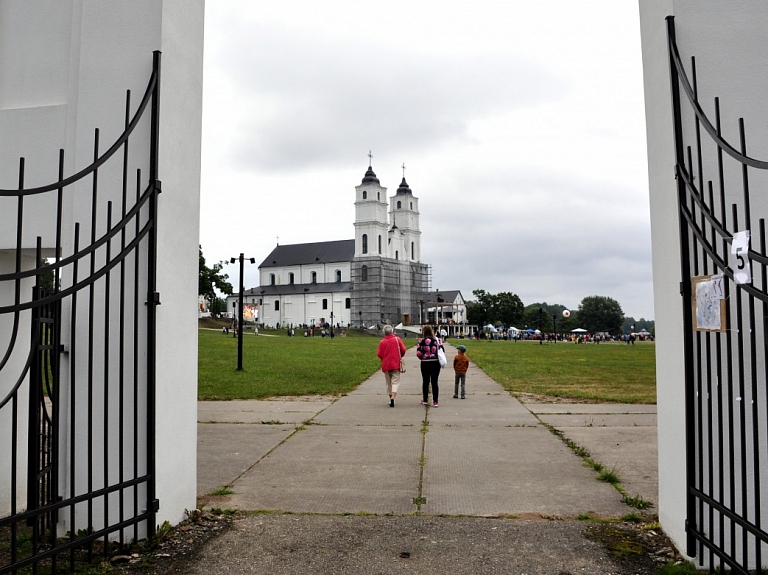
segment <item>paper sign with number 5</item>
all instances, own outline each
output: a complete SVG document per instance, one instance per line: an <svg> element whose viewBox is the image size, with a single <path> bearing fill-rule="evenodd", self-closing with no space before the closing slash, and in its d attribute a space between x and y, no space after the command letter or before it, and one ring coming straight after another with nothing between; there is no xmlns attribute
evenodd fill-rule
<svg viewBox="0 0 768 575"><path fill-rule="evenodd" d="M734 275L734 280L736 284L748 284L752 282L751 271L751 265L748 254L750 235L750 231L746 230L734 234L731 249L731 265Z"/></svg>

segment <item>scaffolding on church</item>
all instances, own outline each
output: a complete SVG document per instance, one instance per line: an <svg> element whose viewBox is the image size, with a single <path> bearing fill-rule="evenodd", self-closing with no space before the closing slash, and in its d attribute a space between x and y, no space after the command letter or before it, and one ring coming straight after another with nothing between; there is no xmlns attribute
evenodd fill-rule
<svg viewBox="0 0 768 575"><path fill-rule="evenodd" d="M375 325L391 324L416 325L426 319L424 306L431 290L431 266L419 262L405 261L379 257L356 257L352 263L352 287L351 310L352 321L355 327L368 327Z"/></svg>

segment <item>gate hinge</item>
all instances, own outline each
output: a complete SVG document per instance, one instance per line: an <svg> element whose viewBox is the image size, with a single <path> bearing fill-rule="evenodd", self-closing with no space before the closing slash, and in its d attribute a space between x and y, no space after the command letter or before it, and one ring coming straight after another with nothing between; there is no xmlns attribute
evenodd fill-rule
<svg viewBox="0 0 768 575"><path fill-rule="evenodd" d="M685 282L681 281L679 284L679 292L681 296L684 295L685 295Z"/></svg>
<svg viewBox="0 0 768 575"><path fill-rule="evenodd" d="M161 193L162 193L162 181L158 179L154 180L154 187L158 194Z"/></svg>
<svg viewBox="0 0 768 575"><path fill-rule="evenodd" d="M151 504L152 510L154 512L158 512L160 508L159 499L154 499Z"/></svg>
<svg viewBox="0 0 768 575"><path fill-rule="evenodd" d="M161 305L159 292L150 292L148 296L147 304L148 303L150 303L154 305Z"/></svg>

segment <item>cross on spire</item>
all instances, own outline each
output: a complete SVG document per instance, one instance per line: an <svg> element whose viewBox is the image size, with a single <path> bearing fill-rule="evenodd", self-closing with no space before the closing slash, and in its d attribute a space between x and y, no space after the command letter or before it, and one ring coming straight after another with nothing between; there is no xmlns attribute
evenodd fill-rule
<svg viewBox="0 0 768 575"><path fill-rule="evenodd" d="M403 178L405 178L405 171L406 167L404 163L402 164L403 174Z"/></svg>
<svg viewBox="0 0 768 575"><path fill-rule="evenodd" d="M369 166L372 166L372 157L373 157L371 152L369 149L369 155L368 153L369 161Z"/></svg>

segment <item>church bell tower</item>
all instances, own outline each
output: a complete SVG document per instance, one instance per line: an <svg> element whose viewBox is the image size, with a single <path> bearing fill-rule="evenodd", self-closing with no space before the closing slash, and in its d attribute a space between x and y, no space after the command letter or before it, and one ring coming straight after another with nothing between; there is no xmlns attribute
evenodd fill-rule
<svg viewBox="0 0 768 575"><path fill-rule="evenodd" d="M381 185L370 164L360 185L356 186L355 217L355 257L368 256L386 256L387 227L387 189ZM369 152L369 159L373 158Z"/></svg>

